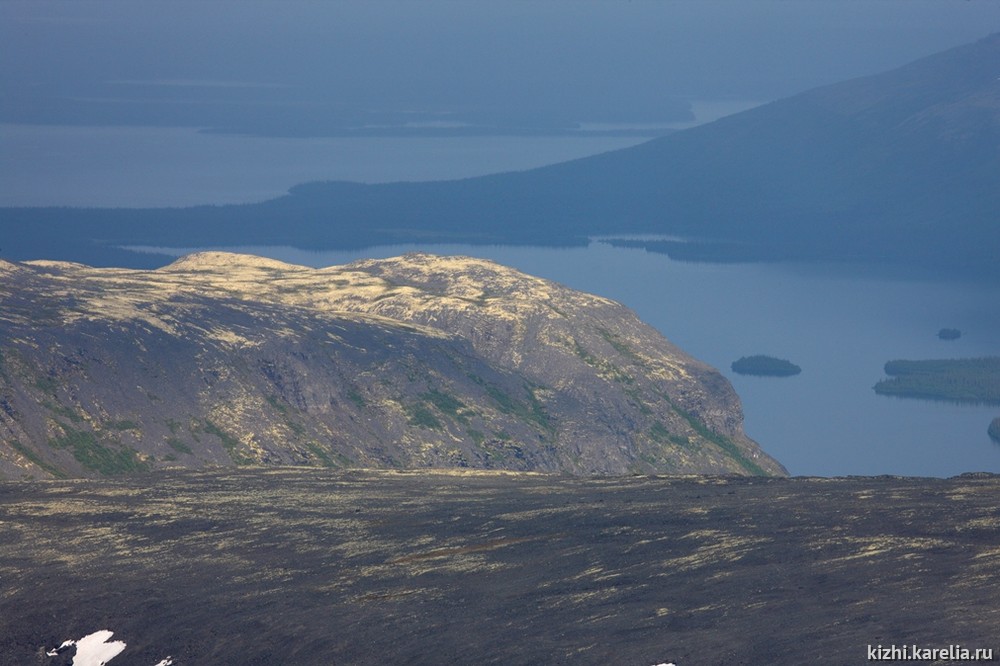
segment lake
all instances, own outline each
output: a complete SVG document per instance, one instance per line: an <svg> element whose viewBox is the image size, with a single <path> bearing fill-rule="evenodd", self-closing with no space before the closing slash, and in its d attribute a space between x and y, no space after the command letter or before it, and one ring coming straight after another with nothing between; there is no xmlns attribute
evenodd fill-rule
<svg viewBox="0 0 1000 666"><path fill-rule="evenodd" d="M257 202L283 195L293 185L318 180L346 180L374 182L450 179L532 168L638 144L650 138L641 136L577 136L367 137L283 138L203 133L194 128L146 127L77 127L0 124L0 206L148 207Z"/></svg>
<svg viewBox="0 0 1000 666"><path fill-rule="evenodd" d="M348 180L371 183L378 182L442 180L528 169L635 145L674 129L687 128L762 104L762 100L726 99L690 99L694 121L637 125L580 122L577 134L510 136L378 136L297 138L217 134L186 127L111 126L107 127L38 125L0 123L0 206L148 207L257 202L283 195L293 185L319 180ZM618 131L634 132L626 137L609 134Z"/></svg>
<svg viewBox="0 0 1000 666"><path fill-rule="evenodd" d="M844 266L685 263L670 260L667 256L595 241L585 248L555 248L429 244L386 246L357 251L314 252L286 247L238 247L224 248L316 267L340 264L364 257L386 257L414 251L470 255L494 260L563 284L621 301L686 351L720 369L734 385L744 404L746 432L796 475L878 475L948 476L970 471L1000 471L1000 447L989 439L986 429L1000 408L877 396L872 389L888 360L1000 355L1000 286L949 280L891 276ZM801 375L785 378L746 377L730 372L730 362L758 352L789 359L803 368ZM963 337L953 341L938 340L937 333L943 327L960 328ZM199 248L171 250L179 255Z"/></svg>
<svg viewBox="0 0 1000 666"><path fill-rule="evenodd" d="M744 404L747 432L797 475L895 474L945 476L973 470L1000 471L1000 447L989 439L985 429L1000 408L878 397L872 390L886 360L1000 355L1000 287L942 279L890 277L849 267L741 264L722 265L675 262L665 256L593 242L589 247L571 249L445 245L377 247L355 252L311 252L286 248L231 248L312 266L339 264L363 257L383 257L417 250L484 257L624 303L685 350L722 370L735 386ZM204 134L190 128L0 126L0 205L64 205L141 206L254 201L283 193L290 185L316 179L347 179L370 182L461 177L546 164L638 143L642 138L595 136L564 137L360 138L292 139ZM786 358L803 367L802 374L788 379L735 376L728 368L738 357L760 353ZM701 122L751 104L742 103L694 106ZM935 334L946 326L962 330L961 339L943 343Z"/></svg>

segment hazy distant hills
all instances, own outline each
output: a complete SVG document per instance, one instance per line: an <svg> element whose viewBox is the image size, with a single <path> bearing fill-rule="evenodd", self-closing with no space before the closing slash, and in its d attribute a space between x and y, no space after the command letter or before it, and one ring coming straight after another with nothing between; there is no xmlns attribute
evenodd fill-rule
<svg viewBox="0 0 1000 666"><path fill-rule="evenodd" d="M0 263L0 478L117 475L161 468L291 464L330 467L461 467L591 473L643 472L785 474L784 469L743 434L740 401L723 375L683 353L623 306L482 260L416 255L317 270L244 255L204 252L155 271L104 269L54 262Z"/></svg>
<svg viewBox="0 0 1000 666"><path fill-rule="evenodd" d="M271 243L333 248L412 240L568 244L585 242L586 235L640 232L680 235L707 242L653 246L682 256L723 259L854 259L900 262L916 267L999 274L1000 224L1000 34L936 55L886 73L817 89L628 149L530 171L447 182L381 184L327 183L298 186L287 196L256 205L147 210L3 209L0 214L6 257L75 259L97 264L149 265L162 260L113 250L114 245L140 244L182 246Z"/></svg>

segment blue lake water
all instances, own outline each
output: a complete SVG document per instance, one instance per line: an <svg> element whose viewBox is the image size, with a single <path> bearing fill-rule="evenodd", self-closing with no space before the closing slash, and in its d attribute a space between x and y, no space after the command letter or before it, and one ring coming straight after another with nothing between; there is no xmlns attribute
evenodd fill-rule
<svg viewBox="0 0 1000 666"><path fill-rule="evenodd" d="M895 278L860 272L855 268L680 263L663 256L596 242L583 249L441 245L377 247L355 252L311 252L286 248L230 248L312 266L339 264L363 257L385 257L416 250L483 257L622 302L688 352L722 370L734 384L744 403L747 432L797 475L894 474L945 476L973 470L1000 471L1000 449L985 432L1000 408L879 397L871 390L887 360L1000 355L1000 287L945 280ZM255 201L280 194L294 184L315 179L344 179L370 182L451 178L536 166L639 143L641 138L588 136L572 137L359 138L293 139L202 134L191 128L0 126L0 205L150 206ZM801 375L789 378L757 378L734 375L728 365L738 357L762 352L791 360L804 368ZM702 122L739 108L695 107ZM961 339L943 343L935 335L944 326L963 330Z"/></svg>
<svg viewBox="0 0 1000 666"><path fill-rule="evenodd" d="M449 245L404 245L379 247L358 251L314 252L284 247L234 247L225 249L268 256L288 262L317 267L346 263L359 258L391 256L413 251L479 256L622 302L688 352L720 369L733 383L744 404L746 431L796 475L894 474L944 477L968 471L1000 471L1000 447L985 433L990 420L1000 414L1000 406L975 406L877 396L872 389L887 360L966 357L1000 355L1000 286L957 281L890 277L850 267L740 264L702 264L671 261L667 256L595 242L588 247L567 249L528 247ZM787 379L738 376L728 366L740 356L764 353L792 360L803 368L802 374ZM937 339L937 331L951 326L964 332L960 339L947 342ZM171 250L178 255L196 248Z"/></svg>
<svg viewBox="0 0 1000 666"><path fill-rule="evenodd" d="M362 182L421 181L451 179L533 168L635 145L667 131L698 125L763 103L759 100L726 99L691 99L693 122L640 125L581 123L576 135L478 136L429 137L411 136L311 137L305 138L212 134L190 127L109 126L105 127L36 125L0 123L0 206L154 207L257 202L282 195L293 185L318 180L348 180ZM642 132L647 135L618 136L603 134L615 130Z"/></svg>
<svg viewBox="0 0 1000 666"><path fill-rule="evenodd" d="M291 186L315 180L351 180L361 182L382 182L449 179L532 168L638 144L649 137L595 136L351 137L309 138L283 138L201 133L196 128L145 127L73 127L0 124L0 206L154 207L257 202L283 195Z"/></svg>

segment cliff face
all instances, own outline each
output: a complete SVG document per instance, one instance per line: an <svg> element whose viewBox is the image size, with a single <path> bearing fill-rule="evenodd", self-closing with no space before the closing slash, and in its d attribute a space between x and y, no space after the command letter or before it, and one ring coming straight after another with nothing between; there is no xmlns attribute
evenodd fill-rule
<svg viewBox="0 0 1000 666"><path fill-rule="evenodd" d="M202 252L155 271L92 268L72 263L0 263L0 477L119 474L173 466L290 465L389 467L467 467L569 472L574 474L642 472L784 474L784 469L742 433L742 410L730 385L718 372L683 353L621 305L478 259L415 255L316 270L243 255Z"/></svg>

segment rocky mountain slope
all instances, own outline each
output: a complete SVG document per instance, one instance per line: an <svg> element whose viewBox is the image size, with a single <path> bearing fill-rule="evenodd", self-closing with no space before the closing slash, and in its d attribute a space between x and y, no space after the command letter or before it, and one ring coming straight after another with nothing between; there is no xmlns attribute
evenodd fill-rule
<svg viewBox="0 0 1000 666"><path fill-rule="evenodd" d="M669 472L784 474L784 469L743 434L741 408L732 387L718 372L683 353L621 305L478 259L415 255L316 270L245 255L202 252L153 271L96 268L59 262L0 263L0 478L115 475L176 466L299 465L342 467L467 467L590 473Z"/></svg>
<svg viewBox="0 0 1000 666"><path fill-rule="evenodd" d="M63 666L69 660L43 656L64 642L107 629L128 647L110 666L153 666L169 655L176 666L455 664L519 664L731 666L869 663L869 647L993 649L992 665L1000 651L996 591L1000 581L1000 477L982 474L949 479L914 478L578 477L473 471L349 471L301 469L171 471L130 479L0 483L0 666ZM970 659L929 658L913 663L970 664Z"/></svg>

